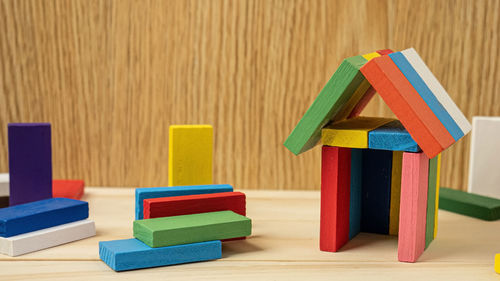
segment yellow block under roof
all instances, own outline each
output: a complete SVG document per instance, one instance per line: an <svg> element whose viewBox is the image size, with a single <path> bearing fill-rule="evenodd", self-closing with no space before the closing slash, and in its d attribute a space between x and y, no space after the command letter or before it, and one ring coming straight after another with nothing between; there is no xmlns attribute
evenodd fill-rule
<svg viewBox="0 0 500 281"><path fill-rule="evenodd" d="M354 148L368 148L368 133L373 130L390 122L396 120L391 118L365 117L358 117L341 121L331 124L322 129L322 145L341 147Z"/></svg>

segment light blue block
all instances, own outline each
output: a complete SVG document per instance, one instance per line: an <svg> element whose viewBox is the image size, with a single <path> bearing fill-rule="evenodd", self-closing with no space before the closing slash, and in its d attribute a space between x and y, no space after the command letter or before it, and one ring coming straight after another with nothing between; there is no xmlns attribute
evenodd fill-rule
<svg viewBox="0 0 500 281"><path fill-rule="evenodd" d="M464 134L456 122L441 104L433 93L428 87L423 80L410 64L404 55L400 51L395 53L389 54L389 56L403 74L429 107L453 138L457 141L464 136Z"/></svg>
<svg viewBox="0 0 500 281"><path fill-rule="evenodd" d="M232 192L234 188L230 185L225 184L221 185L208 185L186 186L165 187L143 188L137 188L135 192L135 220L143 219L143 200L146 199L166 197L181 196L187 195L206 194L226 192Z"/></svg>
<svg viewBox="0 0 500 281"><path fill-rule="evenodd" d="M352 148L351 151L351 162L350 185L350 200L349 223L349 240L356 236L360 232L361 226L361 213L362 189L362 149L356 149Z"/></svg>
<svg viewBox="0 0 500 281"><path fill-rule="evenodd" d="M369 132L368 137L368 145L369 149L388 150L393 151L416 152L422 151L417 144L406 130L398 120L395 120L385 125L373 130Z"/></svg>
<svg viewBox="0 0 500 281"><path fill-rule="evenodd" d="M110 267L116 271L121 271L162 266L219 259L222 253L220 241L212 241L188 244L156 248L152 248L134 238L130 239L107 241L103 241L99 242L99 254L101 259Z"/></svg>

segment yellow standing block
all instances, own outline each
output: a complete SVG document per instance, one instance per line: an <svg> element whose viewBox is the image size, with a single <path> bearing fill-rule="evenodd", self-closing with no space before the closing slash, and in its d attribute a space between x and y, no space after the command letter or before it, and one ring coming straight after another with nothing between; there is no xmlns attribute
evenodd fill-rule
<svg viewBox="0 0 500 281"><path fill-rule="evenodd" d="M390 118L360 117L349 119L337 122L329 125L322 130L322 145L353 148L368 148L368 134L370 131L395 120Z"/></svg>
<svg viewBox="0 0 500 281"><path fill-rule="evenodd" d="M500 253L499 253L495 255L495 259L494 268L496 273L500 274Z"/></svg>
<svg viewBox="0 0 500 281"><path fill-rule="evenodd" d="M391 187L390 210L389 233L391 235L398 235L399 225L400 200L401 188L402 164L403 151L394 151L393 154L392 168L391 177Z"/></svg>
<svg viewBox="0 0 500 281"><path fill-rule="evenodd" d="M169 186L194 185L199 185L212 184L213 141L213 128L209 125L172 125L169 129Z"/></svg>
<svg viewBox="0 0 500 281"><path fill-rule="evenodd" d="M438 224L438 214L439 198L440 180L440 176L441 158L441 154L438 154L437 168L436 185L436 191L435 210L435 214L434 225L435 223L434 230L434 238L435 238L437 234Z"/></svg>

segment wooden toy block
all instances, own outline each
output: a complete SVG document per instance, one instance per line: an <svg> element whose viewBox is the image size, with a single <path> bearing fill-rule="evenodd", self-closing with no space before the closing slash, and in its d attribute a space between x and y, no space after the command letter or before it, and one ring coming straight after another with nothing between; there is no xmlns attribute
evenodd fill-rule
<svg viewBox="0 0 500 281"><path fill-rule="evenodd" d="M116 271L121 271L171 265L219 259L222 255L221 245L221 241L211 241L166 247L152 248L137 239L126 239L122 240L104 241L99 242L99 253L101 260L107 264L111 268Z"/></svg>
<svg viewBox="0 0 500 281"><path fill-rule="evenodd" d="M389 234L391 186L392 160L392 152L380 150L363 150L362 169L362 204L361 231L366 232L384 234Z"/></svg>
<svg viewBox="0 0 500 281"><path fill-rule="evenodd" d="M494 266L495 272L499 274L500 274L500 253L499 253L495 255Z"/></svg>
<svg viewBox="0 0 500 281"><path fill-rule="evenodd" d="M354 148L368 148L368 133L373 130L394 120L389 118L361 117L358 117L341 121L329 125L322 130L322 141L323 145L332 146Z"/></svg>
<svg viewBox="0 0 500 281"><path fill-rule="evenodd" d="M445 109L451 115L462 131L463 135L466 135L471 129L471 125L467 119L453 101L444 88L430 70L418 54L413 48L405 50L401 52L404 56L435 96L439 102Z"/></svg>
<svg viewBox="0 0 500 281"><path fill-rule="evenodd" d="M227 192L232 192L234 188L230 185L225 184L221 185L206 185L190 186L168 187L136 188L135 193L135 220L143 219L143 200L148 199L165 197L182 196L186 195L205 194Z"/></svg>
<svg viewBox="0 0 500 281"><path fill-rule="evenodd" d="M149 246L154 248L193 243L200 242L235 238L247 236L251 235L251 220L244 216L239 215L231 211L220 211L218 212L213 212L167 217L139 220L134 221L133 226L134 237L140 240Z"/></svg>
<svg viewBox="0 0 500 281"><path fill-rule="evenodd" d="M389 228L389 235L398 235L399 225L400 202L401 186L402 164L402 160L403 152L398 151L394 151L392 157L391 183L390 211Z"/></svg>
<svg viewBox="0 0 500 281"><path fill-rule="evenodd" d="M400 51L395 53L389 54L389 56L406 78L424 101L434 114L444 126L451 135L455 141L457 141L464 136L464 135L460 128L448 111L443 107L436 97L406 58Z"/></svg>
<svg viewBox="0 0 500 281"><path fill-rule="evenodd" d="M59 197L79 200L83 196L84 190L84 181L82 180L53 180L53 187L52 185L53 191L53 197Z"/></svg>
<svg viewBox="0 0 500 281"><path fill-rule="evenodd" d="M441 158L441 154L440 154L437 156L438 158L436 182L436 191L435 210L435 216L434 225L435 223L434 230L434 238L435 238L437 234L438 224L438 216L439 200L440 180L440 176Z"/></svg>
<svg viewBox="0 0 500 281"><path fill-rule="evenodd" d="M360 67L366 63L366 59L361 56L356 56L345 59L321 91L284 143L284 146L288 148L291 152L297 155L315 146L321 138L321 130L343 107L363 81L365 77L359 72Z"/></svg>
<svg viewBox="0 0 500 281"><path fill-rule="evenodd" d="M420 148L403 126L399 120L395 120L377 128L373 130L368 133L368 147L371 149L375 149L395 151L413 152L417 152L421 151Z"/></svg>
<svg viewBox="0 0 500 281"><path fill-rule="evenodd" d="M172 125L169 129L169 174L168 178L169 182L169 186L194 185L212 184L213 140L213 128L209 125Z"/></svg>
<svg viewBox="0 0 500 281"><path fill-rule="evenodd" d="M0 209L0 237L10 237L16 235L34 231L75 221L86 219L89 211L87 202L63 198L52 198L18 205Z"/></svg>
<svg viewBox="0 0 500 281"><path fill-rule="evenodd" d="M8 128L9 173L10 177L10 205L16 205L40 200L47 199L52 197L52 175L51 140L51 126L47 123L9 123Z"/></svg>
<svg viewBox="0 0 500 281"><path fill-rule="evenodd" d="M473 127L471 139L469 174L468 192L495 198L500 199L500 173L497 172L498 162L500 158L500 152L498 148L500 141L500 117L485 117L475 116L473 119Z"/></svg>
<svg viewBox="0 0 500 281"><path fill-rule="evenodd" d="M361 222L362 200L362 157L363 149L351 149L351 159L350 182L350 194L349 217L349 240L356 236L361 230Z"/></svg>
<svg viewBox="0 0 500 281"><path fill-rule="evenodd" d="M10 187L9 180L9 174L7 173L0 173L0 197L9 196L9 191Z"/></svg>
<svg viewBox="0 0 500 281"><path fill-rule="evenodd" d="M443 187L441 187L439 197L439 207L440 209L488 221L494 221L500 219L500 200L495 198L488 197Z"/></svg>
<svg viewBox="0 0 500 281"><path fill-rule="evenodd" d="M381 55L387 55L394 52L390 49L385 49L383 50L378 50L377 53L379 53Z"/></svg>
<svg viewBox="0 0 500 281"><path fill-rule="evenodd" d="M349 219L350 185L351 149L345 148L322 146L321 182L320 234L320 251L336 252L348 242L349 234Z"/></svg>
<svg viewBox="0 0 500 281"><path fill-rule="evenodd" d="M402 163L401 194L400 205L400 219L398 243L398 260L402 262L416 262L425 249L426 219L429 158L423 153L412 153L404 152Z"/></svg>
<svg viewBox="0 0 500 281"><path fill-rule="evenodd" d="M434 239L434 234L435 220L436 218L435 213L436 199L437 201L436 194L437 178L438 160L439 156L437 156L429 160L428 179L427 205L426 223L425 248L427 248Z"/></svg>
<svg viewBox="0 0 500 281"><path fill-rule="evenodd" d="M246 216L246 203L245 194L240 192L226 192L222 193L202 194L148 199L144 199L144 219L193 214L229 210L241 215Z"/></svg>
<svg viewBox="0 0 500 281"><path fill-rule="evenodd" d="M10 237L6 238L0 236L0 253L11 256L17 256L32 252L41 250L90 237L96 235L95 225L92 220L86 219L43 229Z"/></svg>
<svg viewBox="0 0 500 281"><path fill-rule="evenodd" d="M362 67L361 71L367 79L406 128L412 137L419 145L428 157L432 158L455 142L453 138L443 125L432 112L408 81L393 62L389 56L382 56L371 60Z"/></svg>
<svg viewBox="0 0 500 281"><path fill-rule="evenodd" d="M0 208L4 208L9 206L9 196L0 196Z"/></svg>
<svg viewBox="0 0 500 281"><path fill-rule="evenodd" d="M364 58L368 61L376 57L382 56L377 52L371 52L373 53L369 53L361 56L363 56L363 58Z"/></svg>

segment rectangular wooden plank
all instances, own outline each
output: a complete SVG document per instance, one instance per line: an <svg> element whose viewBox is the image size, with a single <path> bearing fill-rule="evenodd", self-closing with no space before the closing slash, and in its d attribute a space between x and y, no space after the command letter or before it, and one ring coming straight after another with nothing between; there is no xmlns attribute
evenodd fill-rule
<svg viewBox="0 0 500 281"><path fill-rule="evenodd" d="M438 158L436 182L436 191L435 210L435 218L434 234L434 239L437 235L438 223L438 215L439 201L440 181L441 160L441 154L440 154L437 156Z"/></svg>
<svg viewBox="0 0 500 281"><path fill-rule="evenodd" d="M499 253L495 255L494 262L494 269L496 273L500 274L500 253Z"/></svg>
<svg viewBox="0 0 500 281"><path fill-rule="evenodd" d="M361 71L408 131L412 137L422 149L428 157L432 158L455 142L453 138L446 129L439 121L401 72L387 55L372 59L361 68Z"/></svg>
<svg viewBox="0 0 500 281"><path fill-rule="evenodd" d="M402 262L416 262L425 249L426 220L427 200L428 174L429 158L423 153L415 153L403 152L402 168L400 214L400 219L398 243L398 260Z"/></svg>
<svg viewBox="0 0 500 281"><path fill-rule="evenodd" d="M103 241L99 242L99 255L102 261L106 263L110 268L116 271L121 271L138 269L195 262L213 260L221 258L222 254L221 245L221 241L211 241L180 245L166 247L152 248L137 239L124 239L122 240Z"/></svg>
<svg viewBox="0 0 500 281"><path fill-rule="evenodd" d="M368 147L371 149L377 149L394 151L417 152L421 151L420 148L403 126L399 120L395 120L369 132L368 137Z"/></svg>
<svg viewBox="0 0 500 281"><path fill-rule="evenodd" d="M225 192L223 193L202 194L148 199L144 199L144 219L192 214L210 212L230 210L243 216L246 216L246 203L245 194L240 192Z"/></svg>
<svg viewBox="0 0 500 281"><path fill-rule="evenodd" d="M168 167L169 174L168 178L169 186L196 185L212 184L213 170L212 172L213 158L213 129L211 125L171 125L169 128L169 163Z"/></svg>
<svg viewBox="0 0 500 281"><path fill-rule="evenodd" d="M443 187L441 187L439 197L439 207L440 209L488 221L494 221L500 219L500 199L489 197Z"/></svg>
<svg viewBox="0 0 500 281"><path fill-rule="evenodd" d="M0 237L9 237L45 228L59 225L75 221L86 219L89 213L88 203L83 201L74 200L65 198L52 198L18 205L0 209Z"/></svg>
<svg viewBox="0 0 500 281"><path fill-rule="evenodd" d="M96 233L94 221L86 219L43 229L10 237L0 237L0 253L11 256L17 256L41 250L79 240L94 236Z"/></svg>
<svg viewBox="0 0 500 281"><path fill-rule="evenodd" d="M351 163L351 149L345 148L322 146L322 153L321 176L321 196L320 219L320 251L336 252L349 241L349 208L350 194L349 190L350 186L350 169L344 167L350 167Z"/></svg>
<svg viewBox="0 0 500 281"><path fill-rule="evenodd" d="M362 200L362 161L363 149L351 149L351 159L350 182L350 193L349 216L349 239L351 239L357 235L361 230L361 222Z"/></svg>
<svg viewBox="0 0 500 281"><path fill-rule="evenodd" d="M367 117L356 117L356 118L340 121L329 125L322 129L322 145L332 146L354 148L368 148L368 133L373 130L394 120L389 118Z"/></svg>
<svg viewBox="0 0 500 281"><path fill-rule="evenodd" d="M146 199L166 197L181 196L187 195L202 194L216 193L227 192L232 192L233 188L231 185L223 184L221 185L202 185L190 186L168 187L158 187L140 188L136 188L135 193L135 219L143 219L143 201Z"/></svg>
<svg viewBox="0 0 500 281"><path fill-rule="evenodd" d="M9 191L10 187L9 180L9 174L7 173L0 173L0 196L9 196Z"/></svg>
<svg viewBox="0 0 500 281"><path fill-rule="evenodd" d="M51 198L52 196L52 165L51 142L51 125L48 123L9 123L8 128L9 173L10 179L10 206Z"/></svg>
<svg viewBox="0 0 500 281"><path fill-rule="evenodd" d="M401 186L402 164L402 160L403 152L399 151L394 151L392 157L391 184L390 211L389 228L389 235L398 235L399 225L400 202Z"/></svg>
<svg viewBox="0 0 500 281"><path fill-rule="evenodd" d="M133 226L134 237L145 243L147 245L154 248L215 240L229 239L247 236L251 235L251 220L248 218L235 213L231 211L221 211L217 212L213 212L158 218L139 220L134 221Z"/></svg>
<svg viewBox="0 0 500 281"><path fill-rule="evenodd" d="M449 112L442 106L433 92L429 88L420 76L401 52L396 52L388 55L410 83L427 105L442 124L451 135L456 142L465 135L464 134Z"/></svg>
<svg viewBox="0 0 500 281"><path fill-rule="evenodd" d="M363 150L362 169L362 204L361 231L366 232L384 234L389 234L391 186L392 160L392 152L381 150Z"/></svg>
<svg viewBox="0 0 500 281"><path fill-rule="evenodd" d="M52 189L53 197L57 197L73 199L79 200L83 196L84 190L85 185L83 180L53 180Z"/></svg>
<svg viewBox="0 0 500 281"><path fill-rule="evenodd" d="M388 49L384 49L382 50L378 50L377 53L379 53L381 55L387 55L394 52L392 51L394 50Z"/></svg>
<svg viewBox="0 0 500 281"><path fill-rule="evenodd" d="M435 215L436 197L437 175L438 161L439 155L429 160L428 179L427 205L426 224L425 247L426 249L434 239Z"/></svg>
<svg viewBox="0 0 500 281"><path fill-rule="evenodd" d="M441 104L451 115L460 128L463 134L465 135L471 131L471 125L467 119L458 107L454 102L441 84L418 54L412 47L401 52L419 75Z"/></svg>

